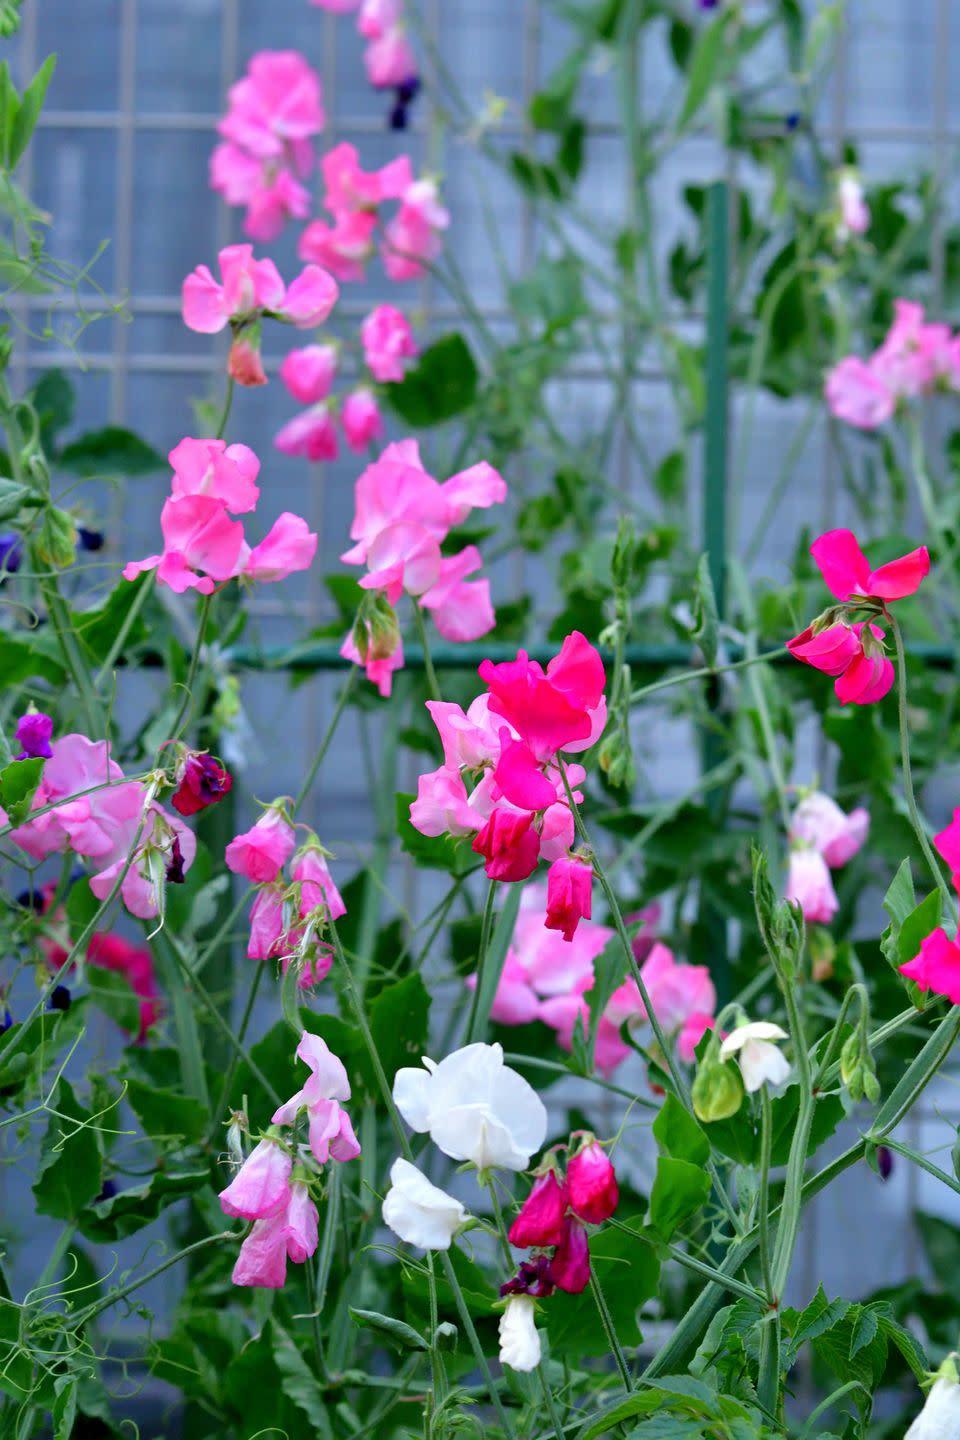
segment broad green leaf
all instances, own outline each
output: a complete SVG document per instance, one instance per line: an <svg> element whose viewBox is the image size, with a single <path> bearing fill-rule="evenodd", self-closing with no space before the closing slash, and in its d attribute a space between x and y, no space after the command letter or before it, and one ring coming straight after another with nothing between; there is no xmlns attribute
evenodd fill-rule
<svg viewBox="0 0 960 1440"><path fill-rule="evenodd" d="M47 57L23 93L18 112L11 128L9 151L9 169L14 169L25 151L36 125L56 63L56 55L52 54Z"/></svg>
<svg viewBox="0 0 960 1440"><path fill-rule="evenodd" d="M304 1359L293 1338L274 1318L271 1323L273 1339L273 1358L281 1377L281 1388L289 1400L304 1414L314 1427L321 1431L328 1425L326 1398L320 1382Z"/></svg>
<svg viewBox="0 0 960 1440"><path fill-rule="evenodd" d="M887 1308L878 1305L870 1308L877 1314L880 1329L887 1341L898 1350L918 1382L923 1383L930 1369L929 1360L920 1344L912 1332L904 1327L888 1312Z"/></svg>
<svg viewBox="0 0 960 1440"><path fill-rule="evenodd" d="M69 886L64 902L71 936L79 936L101 908L101 903L93 893L87 877L79 877Z"/></svg>
<svg viewBox="0 0 960 1440"><path fill-rule="evenodd" d="M0 634L0 672L5 686L11 686L32 678L41 678L55 685L64 684L65 676L62 664L44 651L23 641L5 634Z"/></svg>
<svg viewBox="0 0 960 1440"><path fill-rule="evenodd" d="M470 409L476 397L478 381L476 364L464 338L458 333L452 333L439 339L422 352L417 366L406 374L403 381L385 386L384 395L393 410L410 425L416 428L426 428L443 422Z"/></svg>
<svg viewBox="0 0 960 1440"><path fill-rule="evenodd" d="M920 950L922 941L941 924L941 892L937 889L928 894L905 918L900 925L897 937L898 963L906 963L915 958Z"/></svg>
<svg viewBox="0 0 960 1440"><path fill-rule="evenodd" d="M620 1343L628 1349L639 1344L641 1339L638 1317L640 1307L658 1292L660 1262L652 1246L640 1239L640 1223L630 1221L628 1228L607 1227L590 1238L591 1264L602 1287ZM609 1347L590 1287L578 1296L558 1292L551 1298L548 1325L551 1353L576 1357L609 1355Z"/></svg>
<svg viewBox="0 0 960 1440"><path fill-rule="evenodd" d="M710 1193L710 1176L701 1166L685 1160L662 1155L658 1158L656 1174L650 1197L650 1224L664 1240L669 1240L678 1228L703 1207Z"/></svg>
<svg viewBox="0 0 960 1440"><path fill-rule="evenodd" d="M130 476L151 474L167 467L167 460L132 431L116 426L109 426L90 432L67 445L58 457L58 465L69 471L83 476L110 475Z"/></svg>
<svg viewBox="0 0 960 1440"><path fill-rule="evenodd" d="M542 326L545 334L550 335L570 326L587 313L588 308L584 294L581 269L573 259L565 257L557 259L542 258L524 278L512 284L509 291L512 308L521 316Z"/></svg>
<svg viewBox="0 0 960 1440"><path fill-rule="evenodd" d="M109 1244L136 1233L154 1220L172 1204L209 1183L210 1173L207 1166L190 1168L170 1162L169 1169L156 1172L147 1182L128 1189L83 1211L79 1223L80 1233L91 1242Z"/></svg>
<svg viewBox="0 0 960 1440"><path fill-rule="evenodd" d="M86 972L87 985L91 1001L117 1025L130 1036L137 1037L140 1031L141 1001L134 991L128 978L123 974L92 964L88 962Z"/></svg>
<svg viewBox="0 0 960 1440"><path fill-rule="evenodd" d="M168 1089L158 1089L133 1077L128 1077L126 1083L126 1097L141 1123L146 1134L155 1139L181 1137L190 1142L202 1140L209 1122L209 1117L205 1107L197 1100Z"/></svg>
<svg viewBox="0 0 960 1440"><path fill-rule="evenodd" d="M429 1350L429 1344L413 1327L398 1319L375 1312L349 1307L349 1313L354 1322L360 1327L373 1330L398 1349Z"/></svg>
<svg viewBox="0 0 960 1440"><path fill-rule="evenodd" d="M34 493L25 485L10 478L0 477L0 521L6 521L15 516L24 504Z"/></svg>
<svg viewBox="0 0 960 1440"><path fill-rule="evenodd" d="M661 1151L670 1156L702 1167L710 1157L710 1144L704 1132L696 1120L673 1094L668 1094L653 1124L653 1134Z"/></svg>
<svg viewBox="0 0 960 1440"><path fill-rule="evenodd" d="M431 999L419 973L413 973L381 990L370 1007L370 1027L380 1060L388 1080L392 1081L397 1070L406 1065L417 1064L426 1050ZM374 1089L375 1079L369 1057L364 1054L361 1066L370 1088Z"/></svg>
<svg viewBox="0 0 960 1440"><path fill-rule="evenodd" d="M68 1375L58 1377L55 1383L56 1396L51 1415L54 1440L71 1440L78 1409L78 1396L79 1382L76 1376Z"/></svg>
<svg viewBox="0 0 960 1440"><path fill-rule="evenodd" d="M676 126L678 132L686 128L702 106L713 87L720 77L724 65L726 40L730 22L729 12L721 12L699 31L687 69L687 88Z"/></svg>
<svg viewBox="0 0 960 1440"><path fill-rule="evenodd" d="M77 1101L70 1083L61 1077L55 1092L46 1134L43 1141L37 1175L33 1188L38 1213L62 1220L75 1220L101 1190L101 1156L96 1134L90 1123L92 1117Z"/></svg>
<svg viewBox="0 0 960 1440"><path fill-rule="evenodd" d="M905 859L901 863L886 893L882 904L894 925L901 926L907 917L917 907L910 859Z"/></svg>
<svg viewBox="0 0 960 1440"><path fill-rule="evenodd" d="M0 770L0 807L5 811L10 822L14 825L21 825L29 814L32 800L42 776L45 760L38 758L28 758L23 760L13 761Z"/></svg>
<svg viewBox="0 0 960 1440"><path fill-rule="evenodd" d="M73 419L75 411L75 388L67 375L62 369L52 368L45 371L33 388L32 400L39 419L41 442L48 455L53 449L56 437Z"/></svg>

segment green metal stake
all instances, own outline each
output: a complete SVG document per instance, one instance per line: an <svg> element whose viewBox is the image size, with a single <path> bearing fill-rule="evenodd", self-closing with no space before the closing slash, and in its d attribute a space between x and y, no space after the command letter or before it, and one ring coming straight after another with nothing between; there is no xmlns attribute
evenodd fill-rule
<svg viewBox="0 0 960 1440"><path fill-rule="evenodd" d="M725 617L726 595L728 428L729 413L728 352L729 199L727 182L717 181L709 187L707 199L708 261L708 287L706 349L706 390L703 501L703 540L720 619ZM701 897L698 925L717 992L718 1005L724 1004L732 992L728 952L726 917ZM712 771L724 758L724 738L716 727L705 728L701 737L701 762L703 774ZM709 791L705 801L711 820L719 822L725 803L725 794L720 788ZM721 696L719 678L707 680L707 704L718 720Z"/></svg>

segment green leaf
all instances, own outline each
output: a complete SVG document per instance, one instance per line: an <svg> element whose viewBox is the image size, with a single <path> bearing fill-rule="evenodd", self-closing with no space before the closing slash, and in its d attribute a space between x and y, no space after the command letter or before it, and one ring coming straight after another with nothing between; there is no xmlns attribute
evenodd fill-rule
<svg viewBox="0 0 960 1440"><path fill-rule="evenodd" d="M627 1348L639 1345L641 1338L638 1317L640 1307L658 1292L660 1262L652 1246L641 1239L640 1223L629 1221L626 1228L607 1227L590 1238L591 1262L604 1292L620 1343ZM590 1288L575 1297L558 1291L550 1300L548 1324L551 1353L576 1356L608 1356L609 1346Z"/></svg>
<svg viewBox="0 0 960 1440"><path fill-rule="evenodd" d="M55 1382L56 1396L52 1410L51 1418L53 1423L54 1440L71 1440L78 1409L78 1394L79 1382L76 1376L58 1376Z"/></svg>
<svg viewBox="0 0 960 1440"><path fill-rule="evenodd" d="M5 477L0 477L0 521L7 521L16 515L23 505L34 493L26 485Z"/></svg>
<svg viewBox="0 0 960 1440"><path fill-rule="evenodd" d="M923 940L941 925L941 896L938 888L932 892L909 913L900 925L897 940L899 963L907 963L918 955Z"/></svg>
<svg viewBox="0 0 960 1440"><path fill-rule="evenodd" d="M92 665L98 666L103 663L144 587L152 586L154 582L153 574L144 574L131 581L121 580L101 604L85 609L71 609L69 613L71 626ZM150 637L150 627L142 612L136 616L127 633L124 648L118 660L129 654Z"/></svg>
<svg viewBox="0 0 960 1440"><path fill-rule="evenodd" d="M482 974L478 978L473 1024L467 1038L467 1043L481 1040L485 1035L493 1002L503 969L507 952L513 937L523 889L522 884L508 886L506 900L494 924L487 955L484 961Z"/></svg>
<svg viewBox="0 0 960 1440"><path fill-rule="evenodd" d="M50 655L6 634L0 634L0 673L6 686L15 685L32 678L41 678L55 685L62 685L65 680L65 673L61 664Z"/></svg>
<svg viewBox="0 0 960 1440"><path fill-rule="evenodd" d="M398 1319L375 1312L349 1307L349 1314L357 1325L374 1331L399 1350L429 1350L429 1344L413 1327Z"/></svg>
<svg viewBox="0 0 960 1440"><path fill-rule="evenodd" d="M426 1050L431 999L419 973L413 973L381 990L370 1007L370 1027L380 1060L388 1079L392 1081L397 1070L406 1065L417 1064ZM369 1086L374 1087L375 1079L369 1057L365 1055L361 1064Z"/></svg>
<svg viewBox="0 0 960 1440"><path fill-rule="evenodd" d="M42 776L45 760L38 758L28 758L23 760L13 761L0 770L0 805L13 825L21 825L29 814L33 797Z"/></svg>
<svg viewBox="0 0 960 1440"><path fill-rule="evenodd" d="M167 460L131 430L115 426L109 426L85 434L65 447L58 458L58 465L71 472L87 477L98 475L112 475L129 476L150 474L167 467Z"/></svg>
<svg viewBox="0 0 960 1440"><path fill-rule="evenodd" d="M664 1240L669 1240L680 1226L703 1207L710 1193L710 1177L703 1166L662 1154L658 1159L655 1179L650 1198L650 1224Z"/></svg>
<svg viewBox="0 0 960 1440"><path fill-rule="evenodd" d="M64 1221L75 1220L101 1190L101 1156L96 1134L90 1124L91 1116L77 1101L70 1083L61 1077L53 1100L48 1127L42 1145L37 1177L33 1189L38 1213Z"/></svg>
<svg viewBox="0 0 960 1440"><path fill-rule="evenodd" d="M668 1094L653 1124L653 1134L661 1151L674 1158L688 1161L695 1165L704 1166L710 1155L710 1144L704 1132L696 1120L673 1094Z"/></svg>
<svg viewBox="0 0 960 1440"><path fill-rule="evenodd" d="M687 72L687 88L676 126L678 132L686 128L702 106L714 85L720 78L725 58L725 41L730 19L729 13L721 12L697 34Z"/></svg>
<svg viewBox="0 0 960 1440"><path fill-rule="evenodd" d="M159 1089L133 1077L128 1077L126 1083L126 1097L141 1123L146 1134L155 1140L182 1137L189 1142L202 1140L209 1122L207 1110L199 1101L169 1089Z"/></svg>
<svg viewBox="0 0 960 1440"><path fill-rule="evenodd" d="M80 1233L91 1242L110 1244L134 1234L152 1222L172 1204L209 1183L210 1173L206 1166L193 1168L168 1162L171 1168L155 1172L147 1182L126 1190L84 1211L79 1220Z"/></svg>
<svg viewBox="0 0 960 1440"><path fill-rule="evenodd" d="M545 335L550 335L573 324L589 311L583 289L581 269L573 259L564 257L557 259L542 258L523 279L510 285L509 294L511 305L520 316L542 325Z"/></svg>
<svg viewBox="0 0 960 1440"><path fill-rule="evenodd" d="M307 1364L293 1339L274 1318L271 1323L273 1339L273 1357L281 1377L281 1387L285 1395L307 1418L313 1426L322 1431L327 1426L327 1407L324 1392L316 1377Z"/></svg>
<svg viewBox="0 0 960 1440"><path fill-rule="evenodd" d="M0 1366L0 1392L19 1402L25 1402L33 1388L33 1367L29 1352L23 1348L20 1333L22 1312L20 1306L7 1301L0 1301L0 1355L2 1359Z"/></svg>
<svg viewBox="0 0 960 1440"><path fill-rule="evenodd" d="M882 904L894 925L901 926L916 905L916 901L910 859L905 859L901 863L886 893Z"/></svg>
<svg viewBox="0 0 960 1440"><path fill-rule="evenodd" d="M51 53L43 63L25 90L11 130L8 160L8 169L14 169L23 154L35 128L56 63L56 55Z"/></svg>
<svg viewBox="0 0 960 1440"><path fill-rule="evenodd" d="M930 1368L928 1357L912 1332L898 1322L885 1306L876 1305L871 1308L878 1318L879 1326L884 1338L898 1350L919 1383L924 1383Z"/></svg>
<svg viewBox="0 0 960 1440"><path fill-rule="evenodd" d="M477 367L466 341L458 332L443 336L422 352L418 365L407 373L401 382L385 386L383 392L388 403L401 418L416 428L427 428L461 414L472 406L476 397L478 378Z"/></svg>

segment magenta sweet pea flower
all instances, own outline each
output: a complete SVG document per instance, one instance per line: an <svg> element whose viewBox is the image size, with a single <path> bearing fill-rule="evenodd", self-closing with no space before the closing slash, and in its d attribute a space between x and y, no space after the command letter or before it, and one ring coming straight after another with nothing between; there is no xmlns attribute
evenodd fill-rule
<svg viewBox="0 0 960 1440"><path fill-rule="evenodd" d="M15 732L15 738L22 748L16 759L38 758L49 759L54 755L51 745L53 730L53 718L41 712L31 711L22 716L18 721Z"/></svg>
<svg viewBox="0 0 960 1440"><path fill-rule="evenodd" d="M534 1185L509 1230L509 1242L517 1248L559 1245L562 1238L565 1218L570 1201L568 1186L559 1179L553 1167L536 1178Z"/></svg>
<svg viewBox="0 0 960 1440"><path fill-rule="evenodd" d="M899 966L900 973L916 982L922 992L931 992L948 998L952 1004L960 1004L960 945L950 939L943 930L938 928L922 940L920 952L914 959Z"/></svg>
<svg viewBox="0 0 960 1440"><path fill-rule="evenodd" d="M938 852L949 866L955 886L960 887L960 838L960 809L955 809L951 823L934 837L934 843Z"/></svg>
<svg viewBox="0 0 960 1440"><path fill-rule="evenodd" d="M534 817L532 813L502 807L494 809L472 843L472 850L485 858L485 874L491 879L514 882L528 878L536 868L539 860L539 836L533 825Z"/></svg>
<svg viewBox="0 0 960 1440"><path fill-rule="evenodd" d="M576 857L561 857L553 862L548 873L548 894L545 924L548 929L559 930L567 942L573 941L580 919L591 919L591 901L593 872L590 864Z"/></svg>
<svg viewBox="0 0 960 1440"><path fill-rule="evenodd" d="M220 763L206 752L186 752L177 769L178 786L171 798L172 807L181 815L189 816L220 802L232 790L233 778Z"/></svg>
<svg viewBox="0 0 960 1440"><path fill-rule="evenodd" d="M817 564L830 591L841 601L852 601L862 597L873 597L889 602L903 598L916 592L930 568L929 551L922 546L906 555L872 570L853 533L846 529L837 529L821 535L810 547L810 552Z"/></svg>
<svg viewBox="0 0 960 1440"><path fill-rule="evenodd" d="M403 312L393 306L384 304L375 308L362 323L361 334L365 362L376 380L381 383L397 382L403 379L404 371L403 360L417 355L417 347L410 324Z"/></svg>
<svg viewBox="0 0 960 1440"><path fill-rule="evenodd" d="M331 344L315 344L289 351L280 368L280 377L293 399L304 405L313 405L326 398L330 391L337 368L338 356L336 347Z"/></svg>
<svg viewBox="0 0 960 1440"><path fill-rule="evenodd" d="M383 417L373 392L365 387L361 387L346 397L343 402L341 416L345 439L350 449L358 453L363 453L375 442L382 440L385 432Z"/></svg>
<svg viewBox="0 0 960 1440"><path fill-rule="evenodd" d="M548 1267L549 1280L558 1288L569 1294L580 1294L590 1282L590 1261L587 1231L581 1221L571 1214L564 1220L561 1238Z"/></svg>
<svg viewBox="0 0 960 1440"><path fill-rule="evenodd" d="M261 884L275 880L284 864L292 853L295 845L295 833L282 804L269 807L251 829L235 837L227 846L225 856L227 866L233 873L243 876L252 883Z"/></svg>
<svg viewBox="0 0 960 1440"><path fill-rule="evenodd" d="M570 1207L581 1220L591 1224L599 1224L608 1219L615 1211L619 1202L619 1190L614 1168L602 1146L590 1136L586 1143L570 1158L567 1168L567 1181Z"/></svg>

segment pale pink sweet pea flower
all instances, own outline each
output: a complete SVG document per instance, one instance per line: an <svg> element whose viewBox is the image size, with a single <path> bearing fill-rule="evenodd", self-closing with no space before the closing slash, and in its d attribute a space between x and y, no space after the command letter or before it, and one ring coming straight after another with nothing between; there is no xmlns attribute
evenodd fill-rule
<svg viewBox="0 0 960 1440"><path fill-rule="evenodd" d="M417 78L418 66L415 53L403 25L395 25L376 38L370 41L364 52L364 63L369 83L376 88L398 87Z"/></svg>
<svg viewBox="0 0 960 1440"><path fill-rule="evenodd" d="M447 766L457 769L464 767L477 770L488 761L498 759L500 750L499 731L504 723L490 714L488 696L482 695L473 701L465 713L460 705L450 702L428 700L425 705L439 733ZM530 892L524 890L524 902Z"/></svg>
<svg viewBox="0 0 960 1440"><path fill-rule="evenodd" d="M382 38L386 33L398 25L403 15L403 0L363 0L357 24L358 32L366 38L374 40Z"/></svg>
<svg viewBox="0 0 960 1440"><path fill-rule="evenodd" d="M311 911L322 907L334 922L346 913L346 907L330 873L325 854L314 844L309 844L295 854L291 871L292 879L301 885L301 914L304 916Z"/></svg>
<svg viewBox="0 0 960 1440"><path fill-rule="evenodd" d="M394 673L404 667L404 655L402 642L399 638L396 648L387 655L375 654L373 647L369 642L366 660L362 657L353 637L352 629L345 638L340 648L340 655L355 664L364 666L367 679L377 687L381 697L388 698L392 690L392 678Z"/></svg>
<svg viewBox="0 0 960 1440"><path fill-rule="evenodd" d="M287 321L298 328L312 328L323 323L327 319L339 297L339 288L331 275L317 264L308 264L287 289L282 305L278 311L278 317Z"/></svg>
<svg viewBox="0 0 960 1440"><path fill-rule="evenodd" d="M351 1123L339 1103L350 1098L350 1087L343 1064L330 1050L322 1038L304 1031L295 1054L310 1067L311 1073L303 1087L274 1113L272 1124L292 1125L301 1110L307 1109L311 1151L319 1164L326 1164L331 1158L343 1163L361 1153Z"/></svg>
<svg viewBox="0 0 960 1440"><path fill-rule="evenodd" d="M828 925L840 908L826 861L818 851L809 847L793 848L790 853L785 894L787 900L799 905L806 921Z"/></svg>
<svg viewBox="0 0 960 1440"><path fill-rule="evenodd" d="M491 1007L490 1018L496 1023L508 1025L518 1025L530 1023L540 1017L541 1000L531 985L526 969L520 959L512 952L508 951ZM466 988L476 990L477 978L474 973L465 979Z"/></svg>
<svg viewBox="0 0 960 1440"><path fill-rule="evenodd" d="M267 384L267 378L258 344L253 341L245 333L240 333L233 339L228 356L227 371L230 378L240 385L246 387L255 387Z"/></svg>
<svg viewBox="0 0 960 1440"><path fill-rule="evenodd" d="M419 775L417 798L410 805L410 821L420 833L433 837L449 834L455 836L466 836L480 829L483 822L469 804L466 790L459 770L442 767L437 771Z"/></svg>
<svg viewBox="0 0 960 1440"><path fill-rule="evenodd" d="M941 372L942 353L951 341L950 329L944 325L927 325L923 305L898 298L894 303L895 319L883 343L872 357L871 364L876 374L898 396L913 397L931 389Z"/></svg>
<svg viewBox="0 0 960 1440"><path fill-rule="evenodd" d="M464 577L482 567L482 558L476 546L470 545L455 555L447 557L441 556L436 579L420 596L420 606L430 611L437 629L444 638L459 643L469 643L490 632L496 623L488 578L472 581Z"/></svg>
<svg viewBox="0 0 960 1440"><path fill-rule="evenodd" d="M291 350L286 356L279 371L280 377L293 399L304 405L312 405L326 398L330 391L336 373L338 360L337 349L333 344L314 344Z"/></svg>
<svg viewBox="0 0 960 1440"><path fill-rule="evenodd" d="M249 512L255 509L260 493L256 481L260 468L259 459L248 446L241 444L227 445L224 440L186 437L169 452L168 459L173 470L172 495L207 495L222 501L228 510L236 514Z"/></svg>
<svg viewBox="0 0 960 1440"><path fill-rule="evenodd" d="M310 193L288 170L282 169L271 175L267 164L262 182L250 192L247 202L247 213L244 219L244 233L258 243L268 243L279 237L289 219L306 220L311 208Z"/></svg>
<svg viewBox="0 0 960 1440"><path fill-rule="evenodd" d="M317 533L310 531L304 518L288 512L282 512L274 522L264 539L251 549L245 559L240 572L243 578L254 581L275 582L288 578L291 574L309 569L315 557L318 541Z"/></svg>
<svg viewBox="0 0 960 1440"><path fill-rule="evenodd" d="M424 262L436 259L442 247L442 232L450 226L450 214L440 202L437 184L433 179L424 178L413 183L405 192L398 212L386 226L383 247L383 261L386 274L393 280L418 279L424 274Z"/></svg>
<svg viewBox="0 0 960 1440"><path fill-rule="evenodd" d="M236 836L226 847L225 858L228 869L257 885L274 881L295 847L295 832L281 805L274 805L267 809L251 829Z"/></svg>
<svg viewBox="0 0 960 1440"><path fill-rule="evenodd" d="M402 155L375 171L367 172L362 169L356 147L344 141L326 153L321 162L325 185L324 205L336 218L353 211L372 210L386 200L399 199L415 181L409 156Z"/></svg>
<svg viewBox="0 0 960 1440"><path fill-rule="evenodd" d="M291 146L299 166L305 163L302 144L321 131L325 122L319 77L298 51L260 51L250 59L246 75L230 87L228 113L218 124L218 131L225 138L254 155L266 158L285 156Z"/></svg>
<svg viewBox="0 0 960 1440"><path fill-rule="evenodd" d="M376 380L381 383L399 382L404 376L403 360L417 355L417 347L410 324L404 313L394 306L384 304L376 307L364 320L360 329L365 362Z"/></svg>
<svg viewBox="0 0 960 1440"><path fill-rule="evenodd" d="M869 831L870 817L866 809L859 807L848 814L844 813L832 798L817 790L804 796L794 811L791 818L789 834L791 841L804 843L819 851L830 868L841 868L863 847Z"/></svg>
<svg viewBox="0 0 960 1440"><path fill-rule="evenodd" d="M374 394L367 388L361 387L347 396L342 404L341 419L347 444L354 452L361 453L370 447L373 443L382 439L385 432L383 417Z"/></svg>
<svg viewBox="0 0 960 1440"><path fill-rule="evenodd" d="M320 219L312 220L302 233L297 247L300 259L317 262L340 281L362 281L365 276L365 263L376 253L373 238L378 222L376 213L359 210L338 213L332 226Z"/></svg>
<svg viewBox="0 0 960 1440"><path fill-rule="evenodd" d="M246 954L249 959L264 960L275 958L281 954L285 937L284 926L283 884L266 884L257 893L250 913L250 932Z"/></svg>
<svg viewBox="0 0 960 1440"><path fill-rule="evenodd" d="M114 783L123 780L123 770L110 756L111 742L104 740L95 742L78 733L69 733L52 742L52 755L47 761L31 803L32 810L55 802L57 808L11 831L11 838L37 861L70 848L85 856L105 855L112 849ZM96 786L106 787L83 797L77 794ZM129 784L118 787L130 796Z"/></svg>
<svg viewBox="0 0 960 1440"><path fill-rule="evenodd" d="M896 408L896 396L870 364L855 356L847 356L832 368L826 378L824 392L829 409L836 418L864 430L874 430L890 420Z"/></svg>
<svg viewBox="0 0 960 1440"><path fill-rule="evenodd" d="M289 456L306 458L313 463L335 460L339 453L339 440L334 412L330 402L322 402L308 408L285 423L274 437L274 448Z"/></svg>
<svg viewBox="0 0 960 1440"><path fill-rule="evenodd" d="M265 1219L285 1209L289 1201L292 1160L286 1149L271 1138L261 1140L245 1161L234 1179L219 1195L221 1208L225 1214L249 1220Z"/></svg>
<svg viewBox="0 0 960 1440"><path fill-rule="evenodd" d="M869 229L871 214L864 195L863 185L858 174L854 169L847 167L839 172L837 184L837 196L840 213L840 224L838 228L838 239L843 244L853 235L862 235Z"/></svg>
<svg viewBox="0 0 960 1440"><path fill-rule="evenodd" d="M233 1284L246 1287L282 1288L286 1279L286 1263L288 1258L295 1263L302 1263L315 1252L318 1241L318 1218L316 1209L303 1182L295 1181L291 1186L286 1207L274 1215L257 1221L242 1244L232 1275Z"/></svg>

